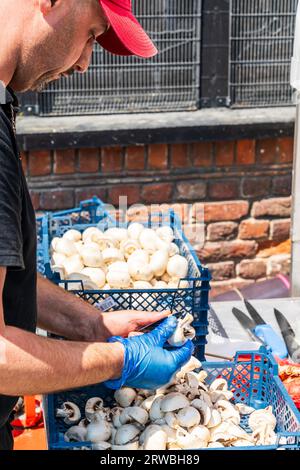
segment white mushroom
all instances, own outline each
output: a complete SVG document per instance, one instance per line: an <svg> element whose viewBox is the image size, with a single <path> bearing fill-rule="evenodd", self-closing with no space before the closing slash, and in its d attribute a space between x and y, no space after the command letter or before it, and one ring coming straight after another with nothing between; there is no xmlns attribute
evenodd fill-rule
<svg viewBox="0 0 300 470"><path fill-rule="evenodd" d="M81 240L81 233L77 230L71 229L64 233L63 238L66 239L67 239L73 242L77 242Z"/></svg>
<svg viewBox="0 0 300 470"><path fill-rule="evenodd" d="M83 274L89 277L94 284L99 288L97 289L102 289L105 284L106 280L106 276L104 271L100 268L89 268L87 267L82 270L82 274Z"/></svg>
<svg viewBox="0 0 300 470"><path fill-rule="evenodd" d="M211 409L211 416L209 421L207 425L208 428L214 428L221 424L222 420L221 415L218 410L214 409Z"/></svg>
<svg viewBox="0 0 300 470"><path fill-rule="evenodd" d="M195 449L206 448L210 439L210 433L208 429L204 426L199 425L194 428L190 433L186 431L181 429L177 431L177 437L176 442L178 446L182 449Z"/></svg>
<svg viewBox="0 0 300 470"><path fill-rule="evenodd" d="M114 262L108 266L108 272L116 271L118 272L122 271L123 272L129 273L128 264L124 261L116 261Z"/></svg>
<svg viewBox="0 0 300 470"><path fill-rule="evenodd" d="M157 395L153 402L149 411L149 416L151 421L156 421L156 420L164 418L164 414L161 409L161 404L164 397L163 395Z"/></svg>
<svg viewBox="0 0 300 470"><path fill-rule="evenodd" d="M103 258L100 249L96 246L89 244L91 245L84 245L80 252L83 262L86 267L90 267L97 268L102 266L103 264Z"/></svg>
<svg viewBox="0 0 300 470"><path fill-rule="evenodd" d="M67 259L65 255L60 253L54 252L53 253L51 259L51 266L54 266L62 268L65 261Z"/></svg>
<svg viewBox="0 0 300 470"><path fill-rule="evenodd" d="M119 427L117 431L114 440L116 445L125 445L130 443L136 441L141 431L139 427L137 425L133 424L126 424Z"/></svg>
<svg viewBox="0 0 300 470"><path fill-rule="evenodd" d="M187 277L188 273L188 263L187 259L180 255L175 255L169 259L167 266L167 272L171 278L174 277L180 278L184 278Z"/></svg>
<svg viewBox="0 0 300 470"><path fill-rule="evenodd" d="M130 223L127 230L128 232L129 238L133 240L138 240L141 233L144 229L145 228L142 224L135 222L131 223Z"/></svg>
<svg viewBox="0 0 300 470"><path fill-rule="evenodd" d="M139 424L144 425L146 424L149 418L149 416L146 410L138 406L132 406L124 409L120 415L120 422L122 425L125 424L135 422Z"/></svg>
<svg viewBox="0 0 300 470"><path fill-rule="evenodd" d="M91 421L90 423L87 427L87 440L96 443L102 441L107 441L110 439L112 432L112 424L106 421L102 416L96 413L91 417Z"/></svg>
<svg viewBox="0 0 300 470"><path fill-rule="evenodd" d="M215 407L219 412L223 421L229 421L237 425L240 423L240 415L233 404L226 400L218 400L215 405Z"/></svg>
<svg viewBox="0 0 300 470"><path fill-rule="evenodd" d="M146 281L150 282L154 275L154 274L150 266L150 265L142 263L142 262L134 260L129 260L128 263L129 273L133 280L138 281Z"/></svg>
<svg viewBox="0 0 300 470"><path fill-rule="evenodd" d="M103 399L99 397L93 397L89 399L88 399L85 406L85 414L88 421L91 421L95 414L99 414L99 411L103 411L104 405Z"/></svg>
<svg viewBox="0 0 300 470"><path fill-rule="evenodd" d="M164 281L153 279L151 282L152 284L152 288L159 290L163 290L168 289L168 284Z"/></svg>
<svg viewBox="0 0 300 470"><path fill-rule="evenodd" d="M81 418L81 413L79 408L75 403L67 401L62 404L62 407L57 409L56 412L56 417L60 418L64 418L64 422L68 425L73 425L79 422Z"/></svg>
<svg viewBox="0 0 300 470"><path fill-rule="evenodd" d="M179 347L185 344L188 340L189 339L193 340L196 334L196 333L194 329L191 325L193 321L193 317L191 314L187 314L184 318L178 320L178 323L176 328L172 336L168 339L168 343L172 346L177 347Z"/></svg>
<svg viewBox="0 0 300 470"><path fill-rule="evenodd" d="M272 430L274 430L276 426L277 422L276 423L276 418L273 414L271 405L265 409L260 409L255 411L250 415L248 423L250 428L254 431L262 426L267 425L271 426Z"/></svg>
<svg viewBox="0 0 300 470"><path fill-rule="evenodd" d="M131 406L137 395L136 391L132 388L127 387L123 387L114 393L114 397L116 401L121 407L125 408Z"/></svg>
<svg viewBox="0 0 300 470"><path fill-rule="evenodd" d="M198 410L192 406L188 406L184 408L183 408L178 411L177 416L178 424L183 427L186 428L190 428L199 424L200 422L200 415Z"/></svg>
<svg viewBox="0 0 300 470"><path fill-rule="evenodd" d="M274 431L273 425L266 423L256 428L253 432L252 437L256 445L272 445L276 444L277 438L276 434Z"/></svg>
<svg viewBox="0 0 300 470"><path fill-rule="evenodd" d="M116 289L122 289L129 288L131 284L131 278L128 272L124 271L117 271L113 270L108 272L106 276L107 283L109 284L111 288Z"/></svg>
<svg viewBox="0 0 300 470"><path fill-rule="evenodd" d="M174 242L169 245L169 257L172 257L180 253L180 251L178 245L177 246Z"/></svg>
<svg viewBox="0 0 300 470"><path fill-rule="evenodd" d="M82 272L75 272L73 273L72 273L67 276L67 280L72 281L79 281L77 282L72 282L68 287L69 290L82 290L83 287L86 290L95 290L99 289L98 285L91 280L91 278Z"/></svg>
<svg viewBox="0 0 300 470"><path fill-rule="evenodd" d="M204 400L200 399L195 399L191 402L191 406L192 406L198 410L200 414L200 424L206 426L208 425L212 417L212 411L210 407Z"/></svg>
<svg viewBox="0 0 300 470"><path fill-rule="evenodd" d="M184 378L186 373L194 371L195 369L199 369L202 365L200 361L194 356L192 356L188 362L176 373L175 377L176 381L178 381Z"/></svg>
<svg viewBox="0 0 300 470"><path fill-rule="evenodd" d="M121 242L128 239L128 233L127 229L123 228L116 227L114 228L110 228L104 232L104 236L113 240L118 245L120 245Z"/></svg>
<svg viewBox="0 0 300 470"><path fill-rule="evenodd" d="M163 397L163 398L160 404L160 408L163 413L179 410L188 406L189 406L189 400L182 394L178 392L172 392Z"/></svg>
<svg viewBox="0 0 300 470"><path fill-rule="evenodd" d="M168 254L166 251L162 250L158 250L151 256L149 265L155 276L159 277L163 275L166 270L168 262Z"/></svg>
<svg viewBox="0 0 300 470"><path fill-rule="evenodd" d="M93 242L97 242L97 240L103 237L103 232L101 232L101 230L94 226L92 227L88 227L82 234L82 241L85 243Z"/></svg>
<svg viewBox="0 0 300 470"><path fill-rule="evenodd" d="M124 255L125 258L127 259L136 251L140 249L140 245L139 245L138 241L134 240L126 239L128 240L123 240L120 245L120 249Z"/></svg>
<svg viewBox="0 0 300 470"><path fill-rule="evenodd" d="M149 228L146 228L140 233L139 238L139 242L142 248L151 254L153 254L157 249L157 240L158 236L156 235L155 231Z"/></svg>
<svg viewBox="0 0 300 470"><path fill-rule="evenodd" d="M55 251L64 255L67 257L69 257L77 254L77 250L75 245L72 241L65 238L60 238L55 241L53 239L53 247L55 247Z"/></svg>
<svg viewBox="0 0 300 470"><path fill-rule="evenodd" d="M108 248L104 250L103 250L102 254L103 260L107 266L115 262L120 261L124 261L124 257L122 253L119 249L115 248Z"/></svg>
<svg viewBox="0 0 300 470"><path fill-rule="evenodd" d="M87 440L87 431L85 427L77 425L78 426L73 426L68 429L64 435L64 438L66 442L82 442Z"/></svg>
<svg viewBox="0 0 300 470"><path fill-rule="evenodd" d="M148 253L147 252L147 251L141 249L137 249L139 250L134 251L129 257L127 261L129 265L132 262L143 264L149 264L149 262L150 258Z"/></svg>
<svg viewBox="0 0 300 470"><path fill-rule="evenodd" d="M123 408L119 407L113 407L115 408L111 409L111 417L113 424L114 428L116 428L116 429L122 426L122 424L120 420L120 416L123 410Z"/></svg>
<svg viewBox="0 0 300 470"><path fill-rule="evenodd" d="M114 444L111 446L111 450L120 451L126 450L124 451L138 450L139 448L139 442L137 441L122 445L118 445Z"/></svg>
<svg viewBox="0 0 300 470"><path fill-rule="evenodd" d="M226 380L222 378L216 378L211 384L209 388L210 392L219 391L227 391L228 389L228 384Z"/></svg>
<svg viewBox="0 0 300 470"><path fill-rule="evenodd" d="M172 228L168 226L163 226L156 229L156 233L160 239L161 239L168 243L172 243L174 239L174 233Z"/></svg>
<svg viewBox="0 0 300 470"><path fill-rule="evenodd" d="M168 438L167 434L160 426L156 425L149 425L145 430L140 437L140 444L142 444L144 450L166 450Z"/></svg>
<svg viewBox="0 0 300 470"><path fill-rule="evenodd" d="M70 274L75 273L80 273L84 267L84 265L81 257L78 253L74 255L66 258L65 259L63 263L63 267L65 271L67 278Z"/></svg>
<svg viewBox="0 0 300 470"><path fill-rule="evenodd" d="M140 406L148 412L149 412L154 401L157 397L157 395L153 394L155 395L151 395L144 399Z"/></svg>
<svg viewBox="0 0 300 470"><path fill-rule="evenodd" d="M238 403L234 405L238 411L240 415L249 415L255 411L256 410L252 407L248 406L243 403Z"/></svg>
<svg viewBox="0 0 300 470"><path fill-rule="evenodd" d="M133 283L133 287L134 289L145 290L153 289L153 287L149 282L145 281L134 281Z"/></svg>
<svg viewBox="0 0 300 470"><path fill-rule="evenodd" d="M92 444L92 450L95 450L102 451L110 449L112 445L109 442L101 441Z"/></svg>

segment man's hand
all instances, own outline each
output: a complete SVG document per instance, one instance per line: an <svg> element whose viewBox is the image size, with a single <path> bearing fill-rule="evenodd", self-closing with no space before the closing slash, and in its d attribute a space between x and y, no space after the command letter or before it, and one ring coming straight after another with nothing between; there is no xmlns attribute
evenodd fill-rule
<svg viewBox="0 0 300 470"><path fill-rule="evenodd" d="M137 331L141 328L157 322L169 316L171 311L154 312L126 310L124 311L118 311L106 313L101 313L98 320L99 338L103 338L104 334L108 339L112 336L120 336L125 338L129 336L129 334ZM93 337L93 341L98 339Z"/></svg>

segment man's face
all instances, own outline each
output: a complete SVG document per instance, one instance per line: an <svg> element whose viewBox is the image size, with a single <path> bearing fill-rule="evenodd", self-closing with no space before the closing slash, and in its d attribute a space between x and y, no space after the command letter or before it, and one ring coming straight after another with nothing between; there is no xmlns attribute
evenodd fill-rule
<svg viewBox="0 0 300 470"><path fill-rule="evenodd" d="M41 3L47 4L47 0L37 1L33 2L34 14L29 29L24 24L23 39L19 61L10 85L15 91L22 92L29 90L40 90L47 84L64 76L70 75L76 71L85 72L89 66L95 38L107 31L108 23L104 13L97 0L49 0L48 11L42 11Z"/></svg>

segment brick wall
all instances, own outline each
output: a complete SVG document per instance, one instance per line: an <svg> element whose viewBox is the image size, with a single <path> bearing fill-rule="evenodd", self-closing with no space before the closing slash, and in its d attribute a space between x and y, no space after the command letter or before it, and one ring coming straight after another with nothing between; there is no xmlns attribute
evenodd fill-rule
<svg viewBox="0 0 300 470"><path fill-rule="evenodd" d="M285 137L276 139L211 142L188 144L160 144L94 149L39 151L23 153L22 160L36 210L56 210L76 206L80 200L96 195L106 202L117 205L120 196L127 195L129 205L136 203L166 205L172 204L181 217L187 234L196 248L201 260L211 268L214 279L214 294L236 286L242 286L274 274L278 271L289 272L289 246L281 244L289 239L291 206L291 191L293 139ZM204 211L205 222L205 242L203 247L201 226L195 235L194 227L197 222L197 214ZM192 212L186 209L192 206Z"/></svg>

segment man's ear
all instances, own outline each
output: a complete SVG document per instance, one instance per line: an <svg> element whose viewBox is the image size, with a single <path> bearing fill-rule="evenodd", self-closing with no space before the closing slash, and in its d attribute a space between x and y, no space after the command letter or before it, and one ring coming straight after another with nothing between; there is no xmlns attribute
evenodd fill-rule
<svg viewBox="0 0 300 470"><path fill-rule="evenodd" d="M39 0L39 6L41 13L45 15L49 13L57 1L58 0Z"/></svg>

